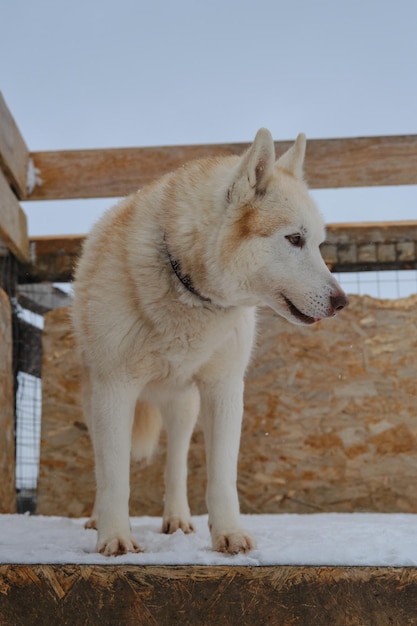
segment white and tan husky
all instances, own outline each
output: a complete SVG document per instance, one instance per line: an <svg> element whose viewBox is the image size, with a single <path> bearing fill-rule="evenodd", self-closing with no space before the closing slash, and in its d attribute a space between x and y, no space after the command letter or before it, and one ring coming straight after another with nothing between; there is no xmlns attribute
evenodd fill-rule
<svg viewBox="0 0 417 626"><path fill-rule="evenodd" d="M309 324L334 315L348 303L345 295L323 261L318 247L324 238L324 224L302 178L306 139L301 133L292 147L276 161L273 139L267 129L259 130L250 149L240 157L233 156L191 162L124 200L105 214L89 235L75 277L73 320L84 369L84 410L94 446L97 494L93 513L88 525L98 529L97 549L108 556L141 550L131 534L129 522L129 457L149 458L157 442L161 424L166 428L168 444L162 531L193 530L187 498L187 454L193 427L200 414L205 439L208 481L206 494L213 549L230 553L246 552L254 547L253 539L240 525L236 479L243 404L244 374L250 358L255 330L255 308L265 304L294 324Z"/></svg>

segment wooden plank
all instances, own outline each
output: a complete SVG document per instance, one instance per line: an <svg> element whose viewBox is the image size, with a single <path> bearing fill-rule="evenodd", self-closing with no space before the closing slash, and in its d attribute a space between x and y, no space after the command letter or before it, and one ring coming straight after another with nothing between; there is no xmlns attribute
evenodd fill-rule
<svg viewBox="0 0 417 626"><path fill-rule="evenodd" d="M43 184L35 188L29 199L36 200L76 198L115 197L125 196L165 173L170 171L192 159L215 156L241 154L250 144L220 144L142 148L105 149L46 152L36 152L31 154L35 167L39 169ZM311 188L320 188L417 184L417 135L402 136L372 137L332 139L314 139L308 141L306 161L306 176ZM275 142L277 154L282 154L293 142Z"/></svg>
<svg viewBox="0 0 417 626"><path fill-rule="evenodd" d="M346 224L328 224L327 229L327 241L322 247L322 254L333 271L353 271L361 269L409 269L417 266L417 221L406 221L402 222L393 222ZM22 268L19 282L48 281L66 282L72 280L74 268L81 251L85 235L73 235L69 236L35 237L30 239L31 258L34 264ZM388 262L380 258L378 248L384 244L395 244L395 259Z"/></svg>
<svg viewBox="0 0 417 626"><path fill-rule="evenodd" d="M35 236L30 238L31 258L38 262L44 256L55 255L53 256L68 255L80 255L82 245L86 237L85 234L78 235L78 234L69 235Z"/></svg>
<svg viewBox="0 0 417 626"><path fill-rule="evenodd" d="M14 513L16 509L15 470L15 450L14 387L13 364L13 326L9 296L0 288L0 513Z"/></svg>
<svg viewBox="0 0 417 626"><path fill-rule="evenodd" d="M0 167L13 190L20 199L26 198L27 174L29 159L29 151L0 91Z"/></svg>
<svg viewBox="0 0 417 626"><path fill-rule="evenodd" d="M40 624L48 626L59 624L133 624L137 625L180 624L184 626L254 624L273 626L296 624L312 626L334 626L340 624L374 624L380 626L409 626L417 624L417 573L415 568L361 567L238 567L234 566L212 567L190 566L118 566L110 564L105 566L75 565L0 565L0 623L5 624Z"/></svg>
<svg viewBox="0 0 417 626"><path fill-rule="evenodd" d="M29 260L29 244L27 230L27 223L26 216L19 204L6 179L0 170L0 238L12 253L21 261L27 263Z"/></svg>
<svg viewBox="0 0 417 626"><path fill-rule="evenodd" d="M392 136L366 137L308 141L307 145L306 166L306 177L311 188L330 188L401 185L417 184L417 135L408 135L404 136Z"/></svg>
<svg viewBox="0 0 417 626"><path fill-rule="evenodd" d="M85 235L65 235L67 236L56 237L44 236L30 238L30 248L31 264L20 267L19 283L46 281L55 282L67 282L72 281L75 265L81 253L83 243L85 239Z"/></svg>
<svg viewBox="0 0 417 626"><path fill-rule="evenodd" d="M385 243L398 242L417 241L417 220L407 220L395 222L390 221L376 222L344 223L328 224L326 227L326 242L329 244L348 244L354 242L358 245L370 243Z"/></svg>
<svg viewBox="0 0 417 626"><path fill-rule="evenodd" d="M417 269L417 221L403 221L401 222L375 222L363 223L331 224L327 226L327 238L321 249L323 257L332 271L337 272L348 272L376 270L388 270Z"/></svg>

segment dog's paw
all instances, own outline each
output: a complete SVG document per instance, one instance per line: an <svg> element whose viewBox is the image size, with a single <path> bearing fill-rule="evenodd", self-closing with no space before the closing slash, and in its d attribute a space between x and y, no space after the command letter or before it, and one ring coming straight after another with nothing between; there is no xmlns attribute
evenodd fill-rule
<svg viewBox="0 0 417 626"><path fill-rule="evenodd" d="M213 550L224 553L231 554L245 553L251 551L256 547L253 539L246 531L239 529L231 532L227 532L213 533Z"/></svg>
<svg viewBox="0 0 417 626"><path fill-rule="evenodd" d="M131 536L123 537L116 536L105 540L99 541L97 545L97 551L105 556L116 556L126 554L130 552L137 553L142 551L138 543Z"/></svg>
<svg viewBox="0 0 417 626"><path fill-rule="evenodd" d="M86 521L84 525L84 528L87 529L92 529L97 530L97 518L93 517L92 517Z"/></svg>
<svg viewBox="0 0 417 626"><path fill-rule="evenodd" d="M165 518L164 517L162 527L162 532L166 534L172 534L180 529L186 534L190 533L195 532L194 526L189 518L185 519L178 517L171 517Z"/></svg>

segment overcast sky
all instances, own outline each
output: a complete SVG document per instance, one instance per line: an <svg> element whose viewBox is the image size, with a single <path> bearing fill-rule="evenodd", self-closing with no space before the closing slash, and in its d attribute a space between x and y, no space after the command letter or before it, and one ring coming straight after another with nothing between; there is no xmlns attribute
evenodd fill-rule
<svg viewBox="0 0 417 626"><path fill-rule="evenodd" d="M0 87L30 150L42 150L249 141L261 125L269 128L276 140L293 138L302 130L311 138L417 133L417 0L204 0L147 1L133 0L0 0ZM417 219L417 186L396 188L317 191L313 193L328 222L370 220ZM26 204L31 235L86 232L97 215L114 200Z"/></svg>

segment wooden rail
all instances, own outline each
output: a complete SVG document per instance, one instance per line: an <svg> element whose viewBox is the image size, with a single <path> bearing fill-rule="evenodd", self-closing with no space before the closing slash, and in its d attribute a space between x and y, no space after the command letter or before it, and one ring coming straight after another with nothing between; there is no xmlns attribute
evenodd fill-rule
<svg viewBox="0 0 417 626"><path fill-rule="evenodd" d="M30 153L34 164L38 170L43 183L35 187L28 200L43 200L81 198L114 197L126 196L159 176L180 166L189 160L208 157L241 154L250 145L245 143L138 148L41 152ZM313 139L308 141L306 159L306 177L311 188L360 187L364 186L417 184L417 135L402 136L370 137L333 139ZM282 154L293 142L275 142L277 155Z"/></svg>
<svg viewBox="0 0 417 626"><path fill-rule="evenodd" d="M0 171L0 238L9 250L22 262L29 262L29 247L26 216L21 207L9 184L1 170Z"/></svg>
<svg viewBox="0 0 417 626"><path fill-rule="evenodd" d="M327 229L327 236L326 241L322 246L322 255L333 272L344 272L378 270L417 269L417 221L404 221L402 222L357 223L347 224L328 224Z"/></svg>
<svg viewBox="0 0 417 626"><path fill-rule="evenodd" d="M37 280L67 280L71 278L74 260L78 255L82 237L35 238L31 240L29 251L26 217L19 204L19 200L43 200L124 196L191 159L225 155L241 154L249 145L242 143L141 148L39 152L30 153L0 93L0 238L6 246L23 264L20 274L21 281L26 282ZM306 161L306 176L311 188L417 184L417 135L329 139L315 139L308 142ZM416 235L414 222L400 226L392 224L378 227L383 239L375 238L375 225L329 226L329 239L323 247L325 259L334 271L348 271L359 269L416 268ZM28 191L28 172L38 171L38 183ZM275 142L277 155L284 152L293 142Z"/></svg>
<svg viewBox="0 0 417 626"><path fill-rule="evenodd" d="M3 170L6 178L18 197L22 199L26 196L27 174L29 163L29 151L11 114L0 91L0 170Z"/></svg>
<svg viewBox="0 0 417 626"><path fill-rule="evenodd" d="M17 198L24 198L26 194L27 173L29 165L29 153L25 143L5 103L0 92L0 238L7 247L20 261L29 262L29 250L26 217L21 208Z"/></svg>

